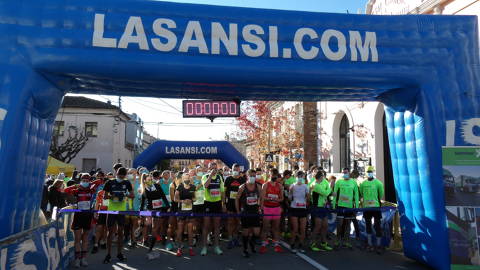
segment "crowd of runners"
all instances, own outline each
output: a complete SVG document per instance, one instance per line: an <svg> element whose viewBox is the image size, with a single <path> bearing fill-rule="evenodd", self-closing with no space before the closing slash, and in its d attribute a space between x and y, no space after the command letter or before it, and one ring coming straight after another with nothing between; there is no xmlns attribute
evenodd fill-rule
<svg viewBox="0 0 480 270"><path fill-rule="evenodd" d="M381 199L384 194L382 182L375 178L373 167L367 167L365 181L359 181L357 171L344 168L340 179L332 175L328 177L323 169L313 166L306 173L295 168L281 173L275 168L242 170L238 164L228 167L218 168L214 161L205 166L200 166L176 172L168 171L149 171L143 167L127 169L120 164L113 165L113 172L107 174L100 170L89 173L82 173L64 185L64 179L49 180L46 195L48 206L42 209L48 216L54 206L87 210L74 213L71 226L75 239L75 267L88 266L86 258L89 250L93 254L106 249L104 263L111 263L112 243L116 244L116 256L119 261L126 261L123 244L135 249L138 245L145 247L149 260L158 257L158 247L183 257L184 253L194 257L197 250L205 257L212 245L214 255L223 254L220 238L226 239L226 249L241 247L241 256L248 257L253 253L267 253L270 245L277 254L284 252L281 243L292 252L304 252L308 248L314 251L330 251L343 248L352 248L352 243L366 250L381 254L384 249L381 244ZM361 241L358 222L355 209L361 207L369 209L362 214L366 225L367 241ZM92 210L125 211L152 211L153 216L98 213ZM328 233L328 219L332 209L336 210L337 226L335 235ZM350 236L351 222L355 230L355 241Z"/></svg>

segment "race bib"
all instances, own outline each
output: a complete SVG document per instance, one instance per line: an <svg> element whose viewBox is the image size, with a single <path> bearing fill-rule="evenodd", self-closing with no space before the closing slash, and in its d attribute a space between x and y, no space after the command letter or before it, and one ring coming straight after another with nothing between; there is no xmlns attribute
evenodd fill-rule
<svg viewBox="0 0 480 270"><path fill-rule="evenodd" d="M110 200L104 200L103 199L102 204L104 207L108 207L109 201Z"/></svg>
<svg viewBox="0 0 480 270"><path fill-rule="evenodd" d="M376 206L376 202L378 201L374 200L365 200L365 206L369 207L373 207Z"/></svg>
<svg viewBox="0 0 480 270"><path fill-rule="evenodd" d="M199 190L195 192L195 199L196 199L194 203L196 205L200 205L204 203L204 190L202 189L203 190Z"/></svg>
<svg viewBox="0 0 480 270"><path fill-rule="evenodd" d="M90 210L90 201L79 201L77 204L78 209L81 210Z"/></svg>
<svg viewBox="0 0 480 270"><path fill-rule="evenodd" d="M340 201L346 203L350 203L351 200L349 196L344 195L340 195L339 198Z"/></svg>
<svg viewBox="0 0 480 270"><path fill-rule="evenodd" d="M192 209L192 203L182 203L181 208L182 211L191 211Z"/></svg>
<svg viewBox="0 0 480 270"><path fill-rule="evenodd" d="M156 200L152 200L152 205L153 209L157 209L163 207L163 201L162 199L158 199Z"/></svg>
<svg viewBox="0 0 480 270"><path fill-rule="evenodd" d="M258 200L257 196L253 196L251 197L247 197L246 200L247 205L253 206L251 205L256 205L258 204Z"/></svg>
<svg viewBox="0 0 480 270"><path fill-rule="evenodd" d="M295 202L295 204L294 204L296 208L306 208L306 203L304 202Z"/></svg>
<svg viewBox="0 0 480 270"><path fill-rule="evenodd" d="M269 200L276 201L278 199L278 195L276 194L268 194L267 197Z"/></svg>
<svg viewBox="0 0 480 270"><path fill-rule="evenodd" d="M213 198L220 198L221 194L220 196L220 189L211 189L210 192L210 196Z"/></svg>
<svg viewBox="0 0 480 270"><path fill-rule="evenodd" d="M230 199L231 199L235 200L237 196L237 192L235 192L231 191L230 194Z"/></svg>

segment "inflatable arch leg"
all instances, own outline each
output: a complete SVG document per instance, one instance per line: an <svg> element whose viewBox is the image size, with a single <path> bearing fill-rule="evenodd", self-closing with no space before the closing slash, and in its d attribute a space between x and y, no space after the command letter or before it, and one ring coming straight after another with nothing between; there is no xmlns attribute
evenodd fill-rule
<svg viewBox="0 0 480 270"><path fill-rule="evenodd" d="M63 92L54 87L43 77L25 66L12 64L6 65L2 63L0 91L0 136L1 140L0 147L0 239L31 228L37 224L40 208L41 192L37 192L42 188L46 165L51 139L54 120L63 96Z"/></svg>

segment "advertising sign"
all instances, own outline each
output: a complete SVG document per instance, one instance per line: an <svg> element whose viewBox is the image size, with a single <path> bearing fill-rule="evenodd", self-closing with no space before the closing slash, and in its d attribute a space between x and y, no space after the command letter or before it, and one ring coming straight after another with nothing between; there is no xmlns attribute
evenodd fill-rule
<svg viewBox="0 0 480 270"><path fill-rule="evenodd" d="M451 270L480 269L480 161L480 147L444 147L442 152L443 168L443 178L446 204L446 208L451 256Z"/></svg>

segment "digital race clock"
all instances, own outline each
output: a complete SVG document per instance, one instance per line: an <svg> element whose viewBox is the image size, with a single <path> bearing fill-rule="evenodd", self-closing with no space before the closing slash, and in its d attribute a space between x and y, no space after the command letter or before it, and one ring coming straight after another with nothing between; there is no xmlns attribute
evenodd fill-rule
<svg viewBox="0 0 480 270"><path fill-rule="evenodd" d="M183 117L187 118L202 117L210 118L223 117L240 117L240 102L234 101L223 101L201 100L183 100Z"/></svg>

